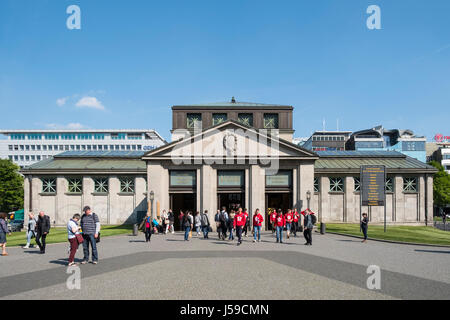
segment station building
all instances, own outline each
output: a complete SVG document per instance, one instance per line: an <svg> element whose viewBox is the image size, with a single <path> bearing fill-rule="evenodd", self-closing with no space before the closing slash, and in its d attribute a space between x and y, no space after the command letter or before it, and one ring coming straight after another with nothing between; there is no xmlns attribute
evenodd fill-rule
<svg viewBox="0 0 450 320"><path fill-rule="evenodd" d="M25 179L25 209L36 212L45 211L56 225L65 224L70 217L85 205L90 205L104 224L136 223L148 213L158 217L164 209L172 209L177 216L181 210L203 211L208 210L210 221L214 221L215 211L224 206L229 210L240 206L252 213L258 208L265 214L265 229L269 228L267 215L270 210L294 208L301 210L309 207L317 214L320 221L358 223L360 215L360 187L359 172L362 165L385 165L387 174L386 185L386 204L387 220L389 224L407 224L424 225L427 221L431 223L433 214L433 175L436 171L433 167L399 152L381 151L330 151L316 152L300 147L292 142L293 131L293 106L237 102L233 98L231 102L196 105L172 106L172 142L148 152L138 151L69 151L22 169ZM373 223L382 223L384 219L384 207L362 207ZM179 229L179 223L177 218L175 224Z"/></svg>

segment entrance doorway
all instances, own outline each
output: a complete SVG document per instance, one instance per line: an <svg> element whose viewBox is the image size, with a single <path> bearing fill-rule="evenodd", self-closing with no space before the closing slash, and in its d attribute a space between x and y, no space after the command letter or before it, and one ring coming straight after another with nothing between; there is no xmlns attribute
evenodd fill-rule
<svg viewBox="0 0 450 320"><path fill-rule="evenodd" d="M188 211L192 211L192 214L195 215L196 209L196 193L175 193L170 195L170 205L173 212L175 216L174 227L175 231L182 231L181 223L179 218L180 216L180 212L186 213Z"/></svg>
<svg viewBox="0 0 450 320"><path fill-rule="evenodd" d="M284 215L288 209L292 209L292 193L266 193L266 215L265 220L266 226L266 230L272 230L272 227L270 223L270 214L275 210L281 209Z"/></svg>
<svg viewBox="0 0 450 320"><path fill-rule="evenodd" d="M245 194L243 193L219 193L218 196L218 206L217 208L221 211L222 207L226 207L228 213L230 213L232 209L233 210L237 211L240 206L244 209L245 203Z"/></svg>

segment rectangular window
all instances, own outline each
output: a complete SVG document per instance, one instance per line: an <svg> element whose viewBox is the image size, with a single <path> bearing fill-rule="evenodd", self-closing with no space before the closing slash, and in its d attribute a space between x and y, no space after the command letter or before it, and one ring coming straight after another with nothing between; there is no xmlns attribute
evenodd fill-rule
<svg viewBox="0 0 450 320"><path fill-rule="evenodd" d="M42 183L42 193L56 193L56 178L43 178L41 179Z"/></svg>
<svg viewBox="0 0 450 320"><path fill-rule="evenodd" d="M361 187L360 178L358 177L354 177L354 191L357 192L361 191Z"/></svg>
<svg viewBox="0 0 450 320"><path fill-rule="evenodd" d="M25 140L25 134L11 134L10 136L12 140Z"/></svg>
<svg viewBox="0 0 450 320"><path fill-rule="evenodd" d="M53 146L52 145L48 145L48 150L51 151L53 150Z"/></svg>
<svg viewBox="0 0 450 320"><path fill-rule="evenodd" d="M126 138L126 134L124 133L111 133L111 139L114 140L124 140Z"/></svg>
<svg viewBox="0 0 450 320"><path fill-rule="evenodd" d="M135 189L135 181L134 177L120 177L120 192L123 193L134 193Z"/></svg>
<svg viewBox="0 0 450 320"><path fill-rule="evenodd" d="M319 177L315 177L314 180L314 192L320 192L320 184Z"/></svg>
<svg viewBox="0 0 450 320"><path fill-rule="evenodd" d="M97 145L92 145L92 150L97 150Z"/></svg>
<svg viewBox="0 0 450 320"><path fill-rule="evenodd" d="M106 177L100 177L92 179L94 180L94 191L97 193L108 193L109 189L108 178Z"/></svg>
<svg viewBox="0 0 450 320"><path fill-rule="evenodd" d="M214 113L212 117L213 117L213 125L217 125L226 121L227 119L227 114L225 113Z"/></svg>
<svg viewBox="0 0 450 320"><path fill-rule="evenodd" d="M266 113L268 114L264 114L264 128L267 129L278 129L279 127L278 118L278 114L270 113Z"/></svg>
<svg viewBox="0 0 450 320"><path fill-rule="evenodd" d="M59 138L59 134L55 133L47 133L44 135L46 140L58 140Z"/></svg>
<svg viewBox="0 0 450 320"><path fill-rule="evenodd" d="M292 185L292 171L288 170L279 170L277 174L273 175L266 175L266 187L291 187Z"/></svg>
<svg viewBox="0 0 450 320"><path fill-rule="evenodd" d="M127 135L128 139L133 140L138 140L142 139L142 134L140 133L128 133Z"/></svg>
<svg viewBox="0 0 450 320"><path fill-rule="evenodd" d="M218 178L218 186L221 187L241 187L245 185L245 175L244 171L231 171L225 170L223 171L219 171L217 172Z"/></svg>
<svg viewBox="0 0 450 320"><path fill-rule="evenodd" d="M79 141L80 140L91 140L92 138L92 134L88 133L81 133L77 135Z"/></svg>
<svg viewBox="0 0 450 320"><path fill-rule="evenodd" d="M16 161L18 161L18 156L16 154L14 157L15 162Z"/></svg>
<svg viewBox="0 0 450 320"><path fill-rule="evenodd" d="M58 145L54 145L53 148L53 150L57 151L58 149Z"/></svg>
<svg viewBox="0 0 450 320"><path fill-rule="evenodd" d="M394 192L393 178L391 177L387 177L386 180L385 186L386 192Z"/></svg>
<svg viewBox="0 0 450 320"><path fill-rule="evenodd" d="M330 192L344 192L344 181L342 177L336 177L338 178L331 177L329 178L330 184Z"/></svg>
<svg viewBox="0 0 450 320"><path fill-rule="evenodd" d="M13 149L13 145L9 145L8 147L11 152Z"/></svg>
<svg viewBox="0 0 450 320"><path fill-rule="evenodd" d="M41 145L37 145L36 148L39 152L41 149Z"/></svg>
<svg viewBox="0 0 450 320"><path fill-rule="evenodd" d="M415 177L411 178L403 178L403 191L406 192L417 192L418 190L418 179Z"/></svg>
<svg viewBox="0 0 450 320"><path fill-rule="evenodd" d="M47 149L47 145L43 145L42 148L45 152Z"/></svg>
<svg viewBox="0 0 450 320"><path fill-rule="evenodd" d="M194 127L200 127L201 125L202 117L200 113L188 113L187 116L187 128L190 129L194 129Z"/></svg>
<svg viewBox="0 0 450 320"><path fill-rule="evenodd" d="M61 134L61 139L66 140L75 140L76 136L75 134L69 133L65 133Z"/></svg>
<svg viewBox="0 0 450 320"><path fill-rule="evenodd" d="M83 179L78 177L76 178L67 178L68 186L68 193L82 193L83 189L82 180Z"/></svg>
<svg viewBox="0 0 450 320"><path fill-rule="evenodd" d="M105 134L101 133L98 133L94 134L94 139L97 140L104 140L105 136Z"/></svg>
<svg viewBox="0 0 450 320"><path fill-rule="evenodd" d="M70 145L70 150L75 150L75 145Z"/></svg>
<svg viewBox="0 0 450 320"><path fill-rule="evenodd" d="M188 171L172 170L174 171L170 171L170 187L195 187L196 183L196 171Z"/></svg>
<svg viewBox="0 0 450 320"><path fill-rule="evenodd" d="M249 126L253 126L253 114L251 113L239 113L238 116L238 122L239 122L245 125Z"/></svg>
<svg viewBox="0 0 450 320"><path fill-rule="evenodd" d="M41 160L41 156L39 155L36 156L36 157L39 162Z"/></svg>

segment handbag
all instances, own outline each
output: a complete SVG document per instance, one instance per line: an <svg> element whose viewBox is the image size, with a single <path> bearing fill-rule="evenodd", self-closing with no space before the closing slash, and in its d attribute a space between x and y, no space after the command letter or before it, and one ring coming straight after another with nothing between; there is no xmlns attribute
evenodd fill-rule
<svg viewBox="0 0 450 320"><path fill-rule="evenodd" d="M78 244L82 244L84 241L84 239L82 235L78 233L79 234L75 234L75 236L77 240Z"/></svg>

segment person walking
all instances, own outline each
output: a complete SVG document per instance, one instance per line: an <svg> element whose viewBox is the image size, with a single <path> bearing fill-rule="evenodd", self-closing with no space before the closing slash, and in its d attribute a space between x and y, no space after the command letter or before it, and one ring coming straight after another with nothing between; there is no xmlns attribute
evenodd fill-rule
<svg viewBox="0 0 450 320"><path fill-rule="evenodd" d="M290 234L293 221L293 215L291 209L288 209L287 213L285 215L286 230L287 238L288 239L290 238Z"/></svg>
<svg viewBox="0 0 450 320"><path fill-rule="evenodd" d="M363 233L364 237L362 243L365 243L367 241L368 235L368 225L369 221L368 218L367 213L363 213L362 216L361 225L361 229Z"/></svg>
<svg viewBox="0 0 450 320"><path fill-rule="evenodd" d="M203 234L203 238L205 239L209 239L208 235L209 231L210 225L208 214L208 210L205 210L204 213L201 214L201 226Z"/></svg>
<svg viewBox="0 0 450 320"><path fill-rule="evenodd" d="M45 215L45 214L42 210L39 214L38 219L36 225L36 242L40 248L40 252L41 254L45 254L46 244L46 238L48 234L50 231L51 225L49 216Z"/></svg>
<svg viewBox="0 0 450 320"><path fill-rule="evenodd" d="M227 237L227 228L228 218L228 214L225 207L223 207L221 212L219 216L220 223L221 227L222 235L222 240L225 240Z"/></svg>
<svg viewBox="0 0 450 320"><path fill-rule="evenodd" d="M232 209L229 215L227 223L227 227L229 234L228 241L232 241L234 240L234 236L233 232L234 228L234 221L236 214L237 213L233 210Z"/></svg>
<svg viewBox="0 0 450 320"><path fill-rule="evenodd" d="M197 211L195 216L194 219L195 228L197 235L197 237L200 236L201 228L202 224L201 221L201 217L199 211Z"/></svg>
<svg viewBox="0 0 450 320"><path fill-rule="evenodd" d="M145 240L146 242L150 242L151 240L151 236L153 233L153 227L154 227L151 216L149 215L147 215L142 221L140 225L140 230L144 232L145 236Z"/></svg>
<svg viewBox="0 0 450 320"><path fill-rule="evenodd" d="M80 214L74 214L72 218L73 219L70 219L67 225L68 236L68 240L70 244L70 250L68 262L68 266L72 266L75 265L74 259L79 246L79 235L80 235L78 223L80 219Z"/></svg>
<svg viewBox="0 0 450 320"><path fill-rule="evenodd" d="M277 215L275 220L276 234L276 242L279 243L283 243L283 230L286 225L285 218L283 214L281 209L278 209Z"/></svg>
<svg viewBox="0 0 450 320"><path fill-rule="evenodd" d="M167 232L169 225L168 215L165 209L164 209L162 213L161 219L162 223L162 229L165 235Z"/></svg>
<svg viewBox="0 0 450 320"><path fill-rule="evenodd" d="M36 237L36 228L37 220L36 220L33 212L30 212L28 215L29 220L28 221L27 234L26 232L27 238L27 242L23 249L27 249L30 248L31 243L31 239Z"/></svg>
<svg viewBox="0 0 450 320"><path fill-rule="evenodd" d="M174 226L175 216L171 209L169 209L168 216L169 223L169 227L168 231L170 231L173 235L174 233Z"/></svg>
<svg viewBox="0 0 450 320"><path fill-rule="evenodd" d="M222 234L220 218L221 212L222 211L218 210L217 211L214 218L216 225L216 229L218 234L218 238L220 241L221 237L221 232Z"/></svg>
<svg viewBox="0 0 450 320"><path fill-rule="evenodd" d="M243 233L246 238L247 236L247 235L249 224L249 215L246 207L243 211L243 213L245 217L245 224L243 228Z"/></svg>
<svg viewBox="0 0 450 320"><path fill-rule="evenodd" d="M274 209L272 213L270 215L270 224L271 222L272 236L276 230L275 224L276 216L277 218L277 213L275 209Z"/></svg>
<svg viewBox="0 0 450 320"><path fill-rule="evenodd" d="M183 225L185 233L184 238L185 241L189 241L189 234L192 229L193 225L193 218L189 210L183 217Z"/></svg>
<svg viewBox="0 0 450 320"><path fill-rule="evenodd" d="M260 210L258 209L256 209L256 210L253 217L253 236L254 238L253 242L260 242L261 240L261 231L262 223L264 220L263 216L260 214Z"/></svg>
<svg viewBox="0 0 450 320"><path fill-rule="evenodd" d="M2 247L2 251L1 255L4 256L8 256L8 254L6 250L6 246L7 242L6 235L11 235L11 234L8 229L6 220L7 218L7 214L2 212L1 214L0 212L0 246Z"/></svg>
<svg viewBox="0 0 450 320"><path fill-rule="evenodd" d="M299 225L300 215L296 209L295 209L293 213L293 224L292 228L294 235L294 237L297 237L297 232L299 229Z"/></svg>
<svg viewBox="0 0 450 320"><path fill-rule="evenodd" d="M98 239L101 227L99 219L97 215L91 211L91 209L88 205L83 208L84 213L81 218L81 226L83 238L83 248L84 256L82 264L88 263L89 259L89 245L91 246L92 252L92 263L97 265L98 261L97 240Z"/></svg>
<svg viewBox="0 0 450 320"><path fill-rule="evenodd" d="M312 245L312 232L315 222L315 217L310 209L308 209L304 211L304 236L306 240L305 246L306 245Z"/></svg>
<svg viewBox="0 0 450 320"><path fill-rule="evenodd" d="M245 216L242 210L242 208L239 208L237 213L236 214L234 219L233 226L235 228L238 241L237 246L241 245L242 241L242 232L246 222L245 220Z"/></svg>

